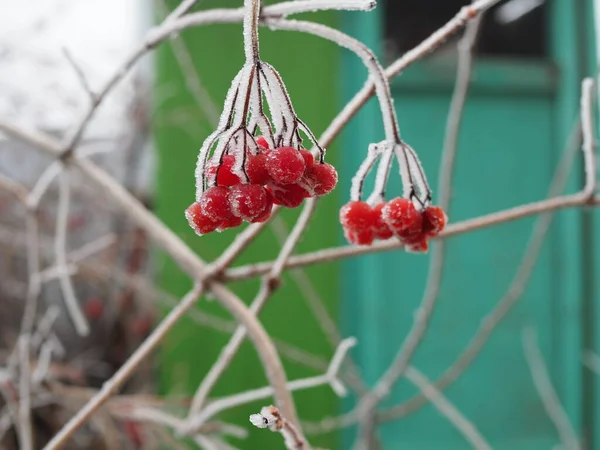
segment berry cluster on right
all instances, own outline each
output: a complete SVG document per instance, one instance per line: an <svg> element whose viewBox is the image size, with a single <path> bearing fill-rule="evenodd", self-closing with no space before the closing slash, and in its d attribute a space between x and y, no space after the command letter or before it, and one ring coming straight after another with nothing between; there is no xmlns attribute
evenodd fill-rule
<svg viewBox="0 0 600 450"><path fill-rule="evenodd" d="M386 240L395 236L404 244L407 251L418 253L426 253L428 249L428 242L430 238L439 234L444 228L447 222L447 216L441 208L436 206L428 206L418 210L410 199L397 197L387 202L381 202L373 206L364 201L350 201L340 209L340 221L344 230L345 236L349 243L357 245L371 245L375 239Z"/></svg>

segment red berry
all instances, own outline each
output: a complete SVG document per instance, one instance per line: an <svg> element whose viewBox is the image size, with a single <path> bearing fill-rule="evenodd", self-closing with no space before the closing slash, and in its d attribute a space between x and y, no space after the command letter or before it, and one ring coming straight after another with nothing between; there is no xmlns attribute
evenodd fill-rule
<svg viewBox="0 0 600 450"><path fill-rule="evenodd" d="M271 186L271 192L274 199L274 203L289 208L295 208L301 205L304 199L308 196L308 192L303 188L296 184L288 184L290 185L278 186Z"/></svg>
<svg viewBox="0 0 600 450"><path fill-rule="evenodd" d="M358 231L346 229L344 231L345 236L349 243L357 245L370 245L373 243L374 237L372 230L370 229Z"/></svg>
<svg viewBox="0 0 600 450"><path fill-rule="evenodd" d="M240 180L238 176L231 171L235 163L235 155L224 155L222 164L219 166L218 160L216 158L212 158L206 168L206 174L212 177L217 173L217 186L232 186L240 182Z"/></svg>
<svg viewBox="0 0 600 450"><path fill-rule="evenodd" d="M312 154L309 150L304 149L300 149L299 152L303 158L305 163L305 166L306 170L307 170L311 169L314 165L314 158Z"/></svg>
<svg viewBox="0 0 600 450"><path fill-rule="evenodd" d="M264 149L269 149L269 145L267 141L263 136L260 136L256 138L256 142L258 146Z"/></svg>
<svg viewBox="0 0 600 450"><path fill-rule="evenodd" d="M144 443L143 433L140 424L129 420L123 422L125 433L132 442L137 448L141 448Z"/></svg>
<svg viewBox="0 0 600 450"><path fill-rule="evenodd" d="M299 151L292 147L280 147L269 152L267 159L267 169L269 174L275 183L281 185L297 183L302 177L304 173L306 164L304 159Z"/></svg>
<svg viewBox="0 0 600 450"><path fill-rule="evenodd" d="M199 235L203 235L211 232L217 229L218 223L213 220L209 217L203 213L200 203L196 202L186 209L185 215L191 228Z"/></svg>
<svg viewBox="0 0 600 450"><path fill-rule="evenodd" d="M203 214L204 214L214 221L219 223L231 217L232 213L229 199L230 189L223 186L216 186L209 189L203 193L200 202Z"/></svg>
<svg viewBox="0 0 600 450"><path fill-rule="evenodd" d="M447 216L441 208L437 206L430 206L425 209L422 213L423 220L422 231L429 236L435 236L441 232L444 228L447 222Z"/></svg>
<svg viewBox="0 0 600 450"><path fill-rule="evenodd" d="M104 311L104 304L101 300L96 298L93 298L88 300L85 304L84 308L85 314L88 318L94 320L99 319L102 315Z"/></svg>
<svg viewBox="0 0 600 450"><path fill-rule="evenodd" d="M421 238L412 242L406 244L405 247L406 251L412 253L427 253L429 248L427 237L421 235Z"/></svg>
<svg viewBox="0 0 600 450"><path fill-rule="evenodd" d="M255 218L250 221L253 223L259 223L264 222L270 218L273 206L274 199L272 193L268 190L266 190L267 198L267 202L266 202L264 210Z"/></svg>
<svg viewBox="0 0 600 450"><path fill-rule="evenodd" d="M232 210L234 215L241 218L246 221L250 221L263 213L268 200L267 197L266 189L262 186L254 184L237 184L231 188L230 199Z"/></svg>
<svg viewBox="0 0 600 450"><path fill-rule="evenodd" d="M416 209L413 204L409 199L401 198L395 198L386 204L382 209L382 218L396 235L400 237L405 237L420 233L422 226L422 216Z"/></svg>
<svg viewBox="0 0 600 450"><path fill-rule="evenodd" d="M315 164L307 174L306 177L308 181L313 187L315 195L321 196L329 193L336 187L338 180L338 175L336 170L332 165L325 163L321 164Z"/></svg>
<svg viewBox="0 0 600 450"><path fill-rule="evenodd" d="M343 227L346 229L354 231L359 231L370 230L375 222L375 216L372 207L363 201L351 201L343 206L340 210L340 221Z"/></svg>
<svg viewBox="0 0 600 450"><path fill-rule="evenodd" d="M246 172L252 184L265 185L269 182L270 178L267 168L267 157L265 153L260 153L256 155L249 154L248 157L246 167Z"/></svg>
<svg viewBox="0 0 600 450"><path fill-rule="evenodd" d="M241 225L243 221L242 218L233 216L232 217L222 222L218 225L217 231L221 232L227 229L237 227Z"/></svg>
<svg viewBox="0 0 600 450"><path fill-rule="evenodd" d="M373 211L375 216L375 221L372 228L375 238L382 240L390 239L393 235L393 233L389 227L385 222L382 217L382 210L386 204L385 202L377 204L373 207Z"/></svg>

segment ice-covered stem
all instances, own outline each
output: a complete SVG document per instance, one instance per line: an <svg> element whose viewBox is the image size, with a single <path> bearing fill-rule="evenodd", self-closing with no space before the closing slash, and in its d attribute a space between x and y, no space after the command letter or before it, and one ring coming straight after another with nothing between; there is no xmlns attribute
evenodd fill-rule
<svg viewBox="0 0 600 450"><path fill-rule="evenodd" d="M249 419L254 426L261 429L268 428L272 431L281 433L284 438L284 443L287 450L307 450L310 448L308 444L299 434L294 425L281 415L278 409L274 406L266 406L261 409L260 413L251 415Z"/></svg>
<svg viewBox="0 0 600 450"><path fill-rule="evenodd" d="M386 140L397 143L400 143L400 134L395 111L388 81L383 68L372 51L365 45L361 42L340 31L324 25L311 22L294 20L274 19L267 19L265 23L273 29L282 30L298 31L312 34L333 42L353 52L360 57L367 68L374 83L377 97L380 104L383 120Z"/></svg>
<svg viewBox="0 0 600 450"><path fill-rule="evenodd" d="M295 391L308 389L329 384L336 394L341 397L347 394L346 388L339 378L339 372L345 357L350 349L356 345L356 338L347 338L340 342L325 374L312 377L292 381L288 383L287 387L289 391ZM270 385L265 387L244 392L234 395L214 400L209 404L197 415L191 418L189 424L184 431L184 433L194 433L204 424L213 417L223 411L258 400L267 398L273 394L273 389Z"/></svg>
<svg viewBox="0 0 600 450"><path fill-rule="evenodd" d="M261 5L261 0L244 0L244 6L245 10L244 15L243 28L244 44L246 63L259 61L259 50L258 27Z"/></svg>
<svg viewBox="0 0 600 450"><path fill-rule="evenodd" d="M582 83L581 104L581 114L583 138L583 148L585 168L585 186L583 191L588 195L590 199L593 199L597 181L596 176L596 163L595 158L596 140L594 122L594 80L591 78L585 78Z"/></svg>
<svg viewBox="0 0 600 450"><path fill-rule="evenodd" d="M378 144L370 144L368 150L367 157L364 159L352 180L350 195L350 201L357 201L361 200L363 187L365 179L372 169L377 159L381 154L382 150Z"/></svg>

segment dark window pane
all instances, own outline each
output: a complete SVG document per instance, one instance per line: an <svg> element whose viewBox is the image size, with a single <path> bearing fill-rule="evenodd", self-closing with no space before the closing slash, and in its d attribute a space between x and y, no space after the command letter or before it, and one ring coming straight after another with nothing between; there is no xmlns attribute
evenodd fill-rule
<svg viewBox="0 0 600 450"><path fill-rule="evenodd" d="M547 0L505 0L490 10L484 18L477 47L477 54L490 57L533 58L542 58L547 56L546 21ZM414 47L454 16L462 6L469 4L470 0L380 0L384 9L384 19L386 52L388 57L392 58Z"/></svg>

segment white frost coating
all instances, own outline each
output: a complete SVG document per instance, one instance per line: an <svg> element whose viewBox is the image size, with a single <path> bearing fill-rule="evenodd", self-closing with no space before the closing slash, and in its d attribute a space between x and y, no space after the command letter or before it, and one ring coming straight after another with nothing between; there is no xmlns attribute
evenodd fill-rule
<svg viewBox="0 0 600 450"><path fill-rule="evenodd" d="M396 155L399 164L400 172L403 188L403 198L409 198L413 187L411 174L409 168L409 161L406 152L405 148L399 145L394 147L394 151Z"/></svg>
<svg viewBox="0 0 600 450"><path fill-rule="evenodd" d="M281 117L282 125L277 131L279 132L283 131L282 135L284 145L288 145L292 142L294 127L296 120L296 115L288 94L286 87L279 73L268 63L262 62L263 71L270 87L272 102L268 104L272 115L279 113Z"/></svg>
<svg viewBox="0 0 600 450"><path fill-rule="evenodd" d="M292 2L285 2L270 6L266 8L269 14L275 16L279 15L284 16L305 12L316 12L322 10L340 10L363 11L370 11L376 7L377 3L375 0L297 0Z"/></svg>
<svg viewBox="0 0 600 450"><path fill-rule="evenodd" d="M421 197L420 199L427 207L427 204L431 195L431 190L429 186L422 166L414 149L405 143L401 144L408 157L409 169L414 183L416 186Z"/></svg>
<svg viewBox="0 0 600 450"><path fill-rule="evenodd" d="M369 71L375 85L377 97L379 101L383 119L386 140L400 142L400 134L398 124L388 81L383 68L372 51L361 42L337 30L324 25L305 21L287 20L274 20L268 19L267 23L272 29L307 32L316 35L324 39L329 40L341 46L350 50L359 56Z"/></svg>
<svg viewBox="0 0 600 450"><path fill-rule="evenodd" d="M263 102L262 94L263 95L261 79L258 69L254 74L253 83L253 87L250 98L250 107L252 115L252 123L249 124L248 129L252 131L255 124L258 125L262 135L266 138L268 142L273 141L270 137L272 134L272 129L269 120L264 113Z"/></svg>
<svg viewBox="0 0 600 450"><path fill-rule="evenodd" d="M370 172L377 159L381 154L381 149L378 144L370 144L368 150L367 157L363 161L352 180L350 195L350 199L353 201L357 201L361 199L363 186L365 179Z"/></svg>
<svg viewBox="0 0 600 450"><path fill-rule="evenodd" d="M384 195L389 177L394 155L394 146L398 144L389 141L385 141L379 144L382 149L382 157L381 157L376 175L373 192L367 201L371 205L375 205L385 200Z"/></svg>

